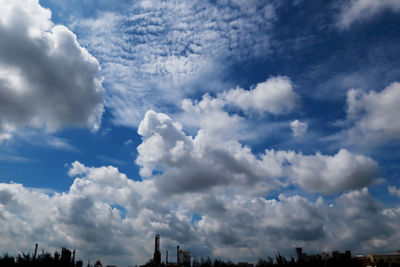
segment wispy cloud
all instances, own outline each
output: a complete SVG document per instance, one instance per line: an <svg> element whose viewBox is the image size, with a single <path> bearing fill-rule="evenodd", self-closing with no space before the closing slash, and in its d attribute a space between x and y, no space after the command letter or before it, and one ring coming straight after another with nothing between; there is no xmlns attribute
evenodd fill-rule
<svg viewBox="0 0 400 267"><path fill-rule="evenodd" d="M25 143L36 146L46 146L51 147L62 150L73 151L79 151L79 149L73 146L67 139L58 137L51 133L49 133L44 130L37 129L31 128L25 128L14 133L14 137L13 142Z"/></svg>
<svg viewBox="0 0 400 267"><path fill-rule="evenodd" d="M0 153L0 161L5 162L23 163L30 162L34 160L29 158L17 156L8 154Z"/></svg>
<svg viewBox="0 0 400 267"><path fill-rule="evenodd" d="M388 10L395 12L400 12L400 2L396 0L382 0L378 1L372 0L349 0L342 3L341 11L337 22L337 26L342 29L347 29L353 24L357 22L364 21L368 20L382 12Z"/></svg>
<svg viewBox="0 0 400 267"><path fill-rule="evenodd" d="M104 162L110 163L118 166L124 165L128 165L131 164L131 163L121 159L118 159L103 155L98 155L97 157Z"/></svg>
<svg viewBox="0 0 400 267"><path fill-rule="evenodd" d="M125 125L137 125L147 109L156 107L161 110L167 105L176 106L185 95L193 93L195 88L185 85L200 82L204 88L199 90L208 90L212 79L218 80L221 71L227 64L254 57L265 57L269 50L269 32L274 16L274 6L263 1L231 1L218 3L191 1L140 1L132 4L132 8L123 14L108 12L100 14L96 19L79 20L73 21L73 29L79 32L83 43L101 62L107 86L107 106L111 108L116 122ZM213 90L222 90L225 88L213 88ZM202 82L207 79L207 86Z"/></svg>

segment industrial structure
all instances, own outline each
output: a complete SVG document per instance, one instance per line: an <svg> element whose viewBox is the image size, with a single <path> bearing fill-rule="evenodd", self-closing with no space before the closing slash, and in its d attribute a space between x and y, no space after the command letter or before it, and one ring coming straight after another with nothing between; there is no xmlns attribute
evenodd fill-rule
<svg viewBox="0 0 400 267"><path fill-rule="evenodd" d="M305 252L304 254L301 247L298 247L294 250L296 250L297 261L298 263L307 264L313 262L323 262L327 263L328 261L332 263L334 265L338 265L334 263L337 263L350 264L352 260L351 251L349 250L346 251L342 253L343 252L336 251L332 251L331 255L328 255L330 254L324 252L312 255L307 255Z"/></svg>
<svg viewBox="0 0 400 267"><path fill-rule="evenodd" d="M65 248L66 247L63 247L61 253L61 257L60 259L62 263L67 264L72 262L71 260L71 256L72 254L70 250Z"/></svg>
<svg viewBox="0 0 400 267"><path fill-rule="evenodd" d="M367 256L361 255L357 255L356 254L355 259L363 265L361 266L368 267L374 267L378 265L391 267L392 266L399 266L400 264L400 250L397 250L397 253L379 254L368 254Z"/></svg>
<svg viewBox="0 0 400 267"><path fill-rule="evenodd" d="M268 256L268 260L259 259L256 267L279 266L323 266L327 267L331 266L384 267L400 267L400 249L395 253L380 254L356 255L353 258L350 249L344 252L334 251L330 254L324 252L316 254L306 254L301 247L296 247L296 251L297 259L292 258L288 260L278 253L274 259ZM139 267L192 267L254 267L254 264L246 262L239 262L236 264L230 261L226 262L217 259L213 262L208 256L206 259L202 258L200 263L195 256L191 265L191 254L190 250L181 250L179 244L176 248L176 262L169 262L168 250L166 251L165 262L161 262L160 239L160 235L156 233L154 243L154 251L153 256L146 264ZM26 254L18 255L18 258L10 257L6 253L2 259L0 255L0 266L49 266L72 267L83 267L83 263L81 260L75 261L75 249L71 251L63 246L61 254L56 250L53 258L49 252L37 254L38 244L35 244L34 252L32 257ZM98 260L94 265L90 265L90 258L86 267L103 267L102 263ZM106 265L106 267L117 267L114 265Z"/></svg>
<svg viewBox="0 0 400 267"><path fill-rule="evenodd" d="M36 243L35 245L34 256L33 254L33 259L36 259L37 253L38 243Z"/></svg>
<svg viewBox="0 0 400 267"><path fill-rule="evenodd" d="M61 250L61 254L57 251L55 251L53 257L52 257L50 253L42 251L43 252L39 255L37 251L38 249L38 243L35 244L34 252L32 258L32 262L36 263L34 264L40 263L47 266L51 263L52 264L57 264L57 266L72 267L82 267L84 263L80 260L76 261L75 258L75 249L72 251L64 247Z"/></svg>
<svg viewBox="0 0 400 267"><path fill-rule="evenodd" d="M191 265L191 259L190 250L181 250L178 244L177 249L177 265L180 267L190 267Z"/></svg>
<svg viewBox="0 0 400 267"><path fill-rule="evenodd" d="M301 264L310 264L314 262L321 262L325 263L325 267L329 263L328 265L339 266L339 263L343 265L350 266L355 263L357 263L357 266L370 267L384 266L389 267L394 267L400 266L400 250L397 250L397 253L379 254L357 255L353 257L351 256L351 252L348 250L343 253L337 251L333 251L330 255L325 252L313 255L308 255L302 251L302 247L297 247L296 250L297 258L297 262Z"/></svg>
<svg viewBox="0 0 400 267"><path fill-rule="evenodd" d="M190 250L184 250L180 249L179 245L177 246L177 250L176 254L177 260L176 262L170 262L169 260L168 253L168 249L166 252L165 263L161 261L160 240L160 235L156 234L154 242L154 251L153 256L151 259L147 261L145 265L141 265L140 267L190 267L191 265L191 257Z"/></svg>
<svg viewBox="0 0 400 267"><path fill-rule="evenodd" d="M155 247L153 259L153 266L156 267L160 267L161 263L161 259L160 244L160 236L158 233L155 237Z"/></svg>

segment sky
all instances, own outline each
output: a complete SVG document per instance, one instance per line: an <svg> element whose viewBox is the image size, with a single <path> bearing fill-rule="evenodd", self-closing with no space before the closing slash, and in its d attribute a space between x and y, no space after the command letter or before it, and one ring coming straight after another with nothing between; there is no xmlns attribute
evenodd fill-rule
<svg viewBox="0 0 400 267"><path fill-rule="evenodd" d="M152 256L155 233L160 233L162 260L167 249L173 255L177 245L190 250L192 256L255 262L261 257L272 256L279 251L284 256L295 256L294 248L300 246L308 253L351 250L353 254L395 252L400 246L400 118L400 45L400 1L346 0L337 1L297 0L223 0L217 1L163 0L70 0L0 0L0 168L0 251L9 253L32 252L37 242L40 250L53 252L63 247L77 250L77 258L122 266L143 264Z"/></svg>

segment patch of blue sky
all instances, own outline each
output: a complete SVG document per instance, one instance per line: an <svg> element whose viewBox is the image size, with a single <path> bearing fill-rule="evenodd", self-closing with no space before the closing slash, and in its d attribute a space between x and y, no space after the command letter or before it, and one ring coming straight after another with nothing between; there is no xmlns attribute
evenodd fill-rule
<svg viewBox="0 0 400 267"><path fill-rule="evenodd" d="M194 224L202 220L202 216L198 213L194 212L192 216L192 220L191 223Z"/></svg>
<svg viewBox="0 0 400 267"><path fill-rule="evenodd" d="M127 215L127 209L124 207L120 205L116 204L112 204L111 207L113 209L117 209L119 214L121 218L121 219L125 219Z"/></svg>
<svg viewBox="0 0 400 267"><path fill-rule="evenodd" d="M138 173L139 168L134 162L137 154L136 147L141 143L140 138L135 130L110 124L109 114L107 110L103 117L102 125L98 132L94 133L82 128L70 128L61 130L54 135L65 141L72 149L67 149L39 143L42 141L25 139L23 140L17 138L9 150L10 152L16 153L20 156L29 160L25 162L14 162L0 161L0 166L1 174L0 181L8 182L10 179L17 183L21 183L27 186L48 187L63 191L68 190L73 181L67 173L71 163L77 160L89 166L97 166L110 165L118 167L119 171L124 173L130 178L136 180L141 179ZM128 144L124 143L129 140L132 141Z"/></svg>

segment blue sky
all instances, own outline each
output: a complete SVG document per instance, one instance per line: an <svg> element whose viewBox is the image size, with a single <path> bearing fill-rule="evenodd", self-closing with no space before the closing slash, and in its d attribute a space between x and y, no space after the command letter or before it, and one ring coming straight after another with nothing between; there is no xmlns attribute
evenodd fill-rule
<svg viewBox="0 0 400 267"><path fill-rule="evenodd" d="M16 1L1 0L0 30L0 219L6 227L0 231L0 248L11 253L30 250L37 241L43 249L52 251L63 246L75 248L82 259L91 258L122 265L142 264L152 255L152 237L160 232L163 250L172 249L178 244L191 250L193 255L253 261L280 251L283 255L294 255L294 246L302 246L309 252L351 249L358 253L394 251L399 246L400 188L399 171L400 101L399 24L400 4L395 0L377 2L365 0L319 1L156 1L88 1L30 0Z"/></svg>

